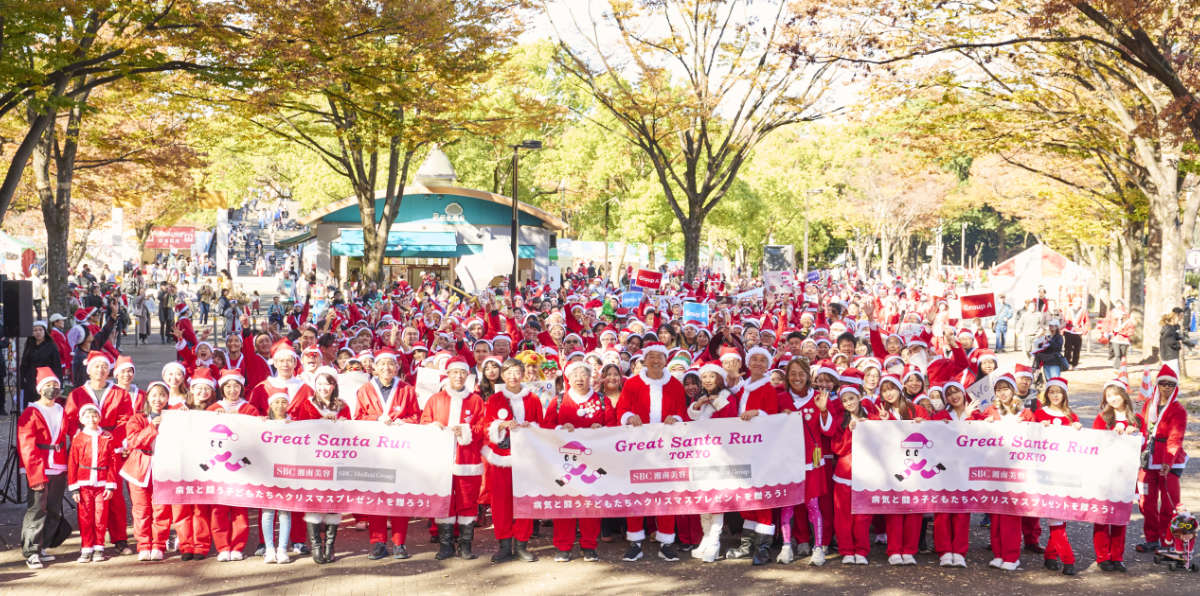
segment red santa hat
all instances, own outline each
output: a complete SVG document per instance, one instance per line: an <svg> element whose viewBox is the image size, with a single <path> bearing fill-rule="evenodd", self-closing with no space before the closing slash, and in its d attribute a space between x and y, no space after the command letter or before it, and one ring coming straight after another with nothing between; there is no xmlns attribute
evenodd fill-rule
<svg viewBox="0 0 1200 596"><path fill-rule="evenodd" d="M725 371L718 363L708 362L699 368L699 374L708 373L713 373L723 380L725 379Z"/></svg>
<svg viewBox="0 0 1200 596"><path fill-rule="evenodd" d="M317 346L313 345L306 348L302 351L302 356L306 357L312 355L312 356L321 357L321 351Z"/></svg>
<svg viewBox="0 0 1200 596"><path fill-rule="evenodd" d="M914 365L907 365L901 376L902 382L913 376L916 376L925 382L926 377L923 371L918 367Z"/></svg>
<svg viewBox="0 0 1200 596"><path fill-rule="evenodd" d="M1014 372L1013 374L1014 378L1033 378L1033 372L1031 368L1027 365L1017 363L1014 368ZM1015 382L1014 385L1015 388Z"/></svg>
<svg viewBox="0 0 1200 596"><path fill-rule="evenodd" d="M1007 382L1015 391L1016 385L1017 387L1016 381L1012 374L1008 373L1004 373L995 379L993 383L993 390L995 386L1002 382Z"/></svg>
<svg viewBox="0 0 1200 596"><path fill-rule="evenodd" d="M812 371L812 376L815 377L821 374L829 374L835 381L840 380L840 376L831 360L821 360L816 363Z"/></svg>
<svg viewBox="0 0 1200 596"><path fill-rule="evenodd" d="M78 413L78 419L82 421L84 414L90 411L94 411L97 415L97 416L102 417L101 410L95 404L89 403L81 407Z"/></svg>
<svg viewBox="0 0 1200 596"><path fill-rule="evenodd" d="M965 401L969 402L971 399L962 383L952 380L944 383L941 388L943 396L943 398L950 388L958 388L964 395Z"/></svg>
<svg viewBox="0 0 1200 596"><path fill-rule="evenodd" d="M756 346L747 351L744 361L748 367L751 356L756 355L764 356L767 360L768 364L772 361L772 357L769 351L760 346Z"/></svg>
<svg viewBox="0 0 1200 596"><path fill-rule="evenodd" d="M740 362L744 359L735 347L729 345L725 345L720 348L718 359L723 362L728 359L736 360Z"/></svg>
<svg viewBox="0 0 1200 596"><path fill-rule="evenodd" d="M852 393L856 395L861 395L861 390L858 386L851 384L847 384L841 386L838 391L839 396L846 394Z"/></svg>
<svg viewBox="0 0 1200 596"><path fill-rule="evenodd" d="M1164 364L1158 373L1156 383L1165 381L1169 381L1178 385L1179 380L1176 372L1169 364Z"/></svg>
<svg viewBox="0 0 1200 596"><path fill-rule="evenodd" d="M189 382L189 386L202 385L206 385L214 389L216 388L216 383L212 376L211 371L208 367L199 367L193 374Z"/></svg>
<svg viewBox="0 0 1200 596"><path fill-rule="evenodd" d="M398 361L398 356L394 349L388 348L384 348L377 351L374 355L374 360L377 361L387 360Z"/></svg>
<svg viewBox="0 0 1200 596"><path fill-rule="evenodd" d="M898 389L902 389L902 383L899 377L894 374L889 373L883 375L880 380L880 389L884 383L890 383Z"/></svg>
<svg viewBox="0 0 1200 596"><path fill-rule="evenodd" d="M119 372L127 368L136 370L131 357L124 355L118 357L113 371L114 375Z"/></svg>
<svg viewBox="0 0 1200 596"><path fill-rule="evenodd" d="M643 356L651 352L656 352L662 354L665 359L669 357L668 351L663 344L656 342L652 342L643 347L642 352Z"/></svg>
<svg viewBox="0 0 1200 596"><path fill-rule="evenodd" d="M462 356L456 356L448 361L446 368L447 372L458 369L469 372L470 367L467 361Z"/></svg>
<svg viewBox="0 0 1200 596"><path fill-rule="evenodd" d="M40 392L45 385L51 383L57 383L61 388L61 381L54 373L52 369L48 367L37 367L36 390Z"/></svg>
<svg viewBox="0 0 1200 596"><path fill-rule="evenodd" d="M165 364L162 368L161 374L164 379L167 375L167 373L173 370L176 370L183 375L186 376L186 369L181 363L173 361Z"/></svg>
<svg viewBox="0 0 1200 596"><path fill-rule="evenodd" d="M77 309L74 315L75 320L79 323L83 323L87 321L97 309L94 307L90 307L86 308L81 308Z"/></svg>
<svg viewBox="0 0 1200 596"><path fill-rule="evenodd" d="M291 343L286 339L281 339L272 345L270 353L272 359L279 357L287 357L289 356L299 361L299 357Z"/></svg>
<svg viewBox="0 0 1200 596"><path fill-rule="evenodd" d="M839 379L842 384L847 384L861 387L863 383L863 372L855 368L847 368L842 371Z"/></svg>
<svg viewBox="0 0 1200 596"><path fill-rule="evenodd" d="M1105 383L1102 391L1110 387L1116 387L1128 393L1129 386L1127 381L1120 378L1115 378Z"/></svg>
<svg viewBox="0 0 1200 596"><path fill-rule="evenodd" d="M176 303L174 307L174 311L177 317L181 317L187 315L190 309L186 302L181 301Z"/></svg>
<svg viewBox="0 0 1200 596"><path fill-rule="evenodd" d="M1050 379L1046 383L1046 390L1052 387L1059 387L1065 394L1069 394L1068 386L1068 382L1065 378L1059 377L1055 377Z"/></svg>
<svg viewBox="0 0 1200 596"><path fill-rule="evenodd" d="M85 367L89 369L93 362L102 362L107 366L111 366L111 362L108 356L103 352L94 350L89 352L85 360Z"/></svg>
<svg viewBox="0 0 1200 596"><path fill-rule="evenodd" d="M585 361L581 360L573 361L567 364L564 370L564 376L569 377L573 371L581 368L587 370L589 374L592 372L592 366Z"/></svg>
<svg viewBox="0 0 1200 596"><path fill-rule="evenodd" d="M238 369L223 369L220 374L219 385L222 386L228 381L235 381L244 386L246 381L244 377Z"/></svg>

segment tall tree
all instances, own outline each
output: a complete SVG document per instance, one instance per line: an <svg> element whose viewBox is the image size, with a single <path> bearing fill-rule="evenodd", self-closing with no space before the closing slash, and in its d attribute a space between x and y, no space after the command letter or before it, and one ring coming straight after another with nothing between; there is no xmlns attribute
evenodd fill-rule
<svg viewBox="0 0 1200 596"><path fill-rule="evenodd" d="M789 11L784 1L767 7L747 0L665 0L657 2L609 1L604 11L587 13L576 7L570 23L556 23L560 41L559 65L575 77L620 124L616 129L649 158L657 180L683 232L685 276L690 281L697 273L704 220L730 189L754 147L775 129L821 117L819 102L834 76L831 64L813 64L784 49L798 42L783 35L789 22L806 22L813 28L817 24Z"/></svg>

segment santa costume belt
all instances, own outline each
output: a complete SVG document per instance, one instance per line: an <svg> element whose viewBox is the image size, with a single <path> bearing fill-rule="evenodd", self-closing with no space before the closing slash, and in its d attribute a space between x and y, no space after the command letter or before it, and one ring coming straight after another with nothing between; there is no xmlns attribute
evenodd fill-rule
<svg viewBox="0 0 1200 596"><path fill-rule="evenodd" d="M59 451L63 450L63 446L58 444L54 445L40 444L34 444L39 449L51 451Z"/></svg>
<svg viewBox="0 0 1200 596"><path fill-rule="evenodd" d="M112 430L116 428L117 425L112 425L108 426L102 426L100 427L102 430L111 432Z"/></svg>
<svg viewBox="0 0 1200 596"><path fill-rule="evenodd" d="M148 455L153 455L154 453L153 449L139 448L137 450L142 452Z"/></svg>
<svg viewBox="0 0 1200 596"><path fill-rule="evenodd" d="M81 465L80 467L85 469L92 470L104 470L108 469L108 466L93 467L91 466Z"/></svg>

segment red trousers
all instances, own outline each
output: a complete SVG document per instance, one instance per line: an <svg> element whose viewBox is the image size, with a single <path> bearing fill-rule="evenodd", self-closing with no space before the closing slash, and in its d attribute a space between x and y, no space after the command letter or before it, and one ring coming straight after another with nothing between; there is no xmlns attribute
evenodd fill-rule
<svg viewBox="0 0 1200 596"><path fill-rule="evenodd" d="M106 489L102 487L82 486L78 490L77 516L81 540L81 548L88 549L95 547L104 547L104 537L109 516L109 510L116 493L115 489L109 499L103 499L102 494Z"/></svg>
<svg viewBox="0 0 1200 596"><path fill-rule="evenodd" d="M165 545L169 535L172 516L171 505L153 505L152 500L153 483L144 488L129 484L129 488L132 506L134 534L139 552L154 550L165 551Z"/></svg>
<svg viewBox="0 0 1200 596"><path fill-rule="evenodd" d="M210 527L211 505L172 505L172 513L178 541L178 549L181 554L192 554L207 555L210 549L211 537Z"/></svg>
<svg viewBox="0 0 1200 596"><path fill-rule="evenodd" d="M513 519L512 471L510 467L504 467L486 463L485 467L487 482L491 495L491 506L494 534L497 540L514 538L520 542L527 542L530 538L532 531L532 519ZM473 512L478 510L474 507Z"/></svg>
<svg viewBox="0 0 1200 596"><path fill-rule="evenodd" d="M1018 516L997 514L993 514L991 518L990 532L993 554L995 558L999 558L1004 562L1018 562L1020 557L1022 534L1022 518Z"/></svg>
<svg viewBox="0 0 1200 596"><path fill-rule="evenodd" d="M483 479L482 475L476 476L462 476L456 475L452 477L451 515L457 517L478 517L478 501ZM508 492L511 512L511 481ZM493 517L495 507L493 503Z"/></svg>
<svg viewBox="0 0 1200 596"><path fill-rule="evenodd" d="M1042 532L1040 522L1040 518L1034 517L1021 517L1021 531L1023 536L1023 540L1025 545L1035 546L1039 544Z"/></svg>
<svg viewBox="0 0 1200 596"><path fill-rule="evenodd" d="M1051 522L1050 529L1050 533L1044 555L1045 560L1050 560L1055 559L1060 560L1064 564L1075 564L1075 558L1072 547L1066 532L1066 524L1061 522Z"/></svg>
<svg viewBox="0 0 1200 596"><path fill-rule="evenodd" d="M406 545L407 531L410 518L406 517L366 516L369 532L369 543L387 543L389 538L387 530L389 521L391 525L391 542L396 545Z"/></svg>
<svg viewBox="0 0 1200 596"><path fill-rule="evenodd" d="M1112 525L1094 524L1093 529L1093 541L1095 554L1097 562L1111 561L1116 562L1123 562L1123 556L1125 545L1126 525Z"/></svg>
<svg viewBox="0 0 1200 596"><path fill-rule="evenodd" d="M248 537L248 514L246 508L221 505L212 505L211 510L211 528L212 538L218 552L241 551L245 549Z"/></svg>
<svg viewBox="0 0 1200 596"><path fill-rule="evenodd" d="M560 551L570 551L575 541L576 525L579 529L579 541L581 549L593 549L597 548L598 537L601 529L601 518L581 518L577 519L565 518L558 518L553 521L553 546Z"/></svg>
<svg viewBox="0 0 1200 596"><path fill-rule="evenodd" d="M676 527L677 541L683 544L698 545L703 538L704 530L701 526L700 515L695 514L691 515L676 516Z"/></svg>
<svg viewBox="0 0 1200 596"><path fill-rule="evenodd" d="M844 556L849 555L868 556L871 546L869 538L869 532L873 516L851 514L851 486L835 482L833 495L834 505L834 524L838 541L838 552Z"/></svg>
<svg viewBox="0 0 1200 596"><path fill-rule="evenodd" d="M654 518L657 532L656 537L661 544L672 544L675 540L675 516L658 516ZM631 517L627 519L627 540L632 541L641 541L645 539L644 522L644 518L640 517ZM495 494L497 493L493 492L493 504L496 499Z"/></svg>
<svg viewBox="0 0 1200 596"><path fill-rule="evenodd" d="M1139 470L1139 487L1140 497L1139 506L1144 518L1144 533L1147 542L1159 542L1165 546L1175 542L1169 530L1170 521L1175 516L1175 506L1180 503L1180 477L1170 473L1164 476L1157 470ZM1176 543L1175 548L1182 551L1182 544Z"/></svg>
<svg viewBox="0 0 1200 596"><path fill-rule="evenodd" d="M741 517L747 522L753 522L757 533L774 535L775 528L772 516L774 510L770 509L764 509L760 510L755 510L740 512Z"/></svg>
<svg viewBox="0 0 1200 596"><path fill-rule="evenodd" d="M969 542L970 514L962 513L935 513L934 536L935 550L940 554L953 553L963 555L967 553Z"/></svg>
<svg viewBox="0 0 1200 596"><path fill-rule="evenodd" d="M922 514L891 514L886 516L887 540L887 552L889 556L896 554L905 555L916 555L918 550L922 518Z"/></svg>

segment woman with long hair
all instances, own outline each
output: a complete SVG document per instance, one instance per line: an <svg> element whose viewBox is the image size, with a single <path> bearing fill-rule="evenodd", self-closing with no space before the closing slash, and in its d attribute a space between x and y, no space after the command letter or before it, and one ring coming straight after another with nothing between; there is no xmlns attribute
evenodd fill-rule
<svg viewBox="0 0 1200 596"><path fill-rule="evenodd" d="M329 366L322 366L314 372L313 394L306 399L298 399L292 402L288 409L288 416L293 420L325 420L331 423L351 418L349 405L338 396L337 370ZM326 564L334 561L335 541L342 514L333 513L305 512L304 516L310 548L310 553L315 563ZM284 546L276 555L288 556Z"/></svg>
<svg viewBox="0 0 1200 596"><path fill-rule="evenodd" d="M1092 429L1112 431L1121 434L1143 434L1145 430L1144 419L1137 411L1129 395L1126 383L1118 378L1108 382L1104 387L1101 411L1094 421ZM1127 572L1123 561L1127 525L1120 525L1093 524L1093 543L1096 560L1100 569L1107 572Z"/></svg>
<svg viewBox="0 0 1200 596"><path fill-rule="evenodd" d="M915 556L918 551L922 525L922 514L892 514L886 516L888 564L893 565L916 565ZM883 420L923 420L928 418L928 414L924 408L911 402L908 398L902 380L890 374L881 378L880 399L875 403L876 410L872 414L872 419Z"/></svg>
<svg viewBox="0 0 1200 596"><path fill-rule="evenodd" d="M781 508L780 513L780 527L784 545L777 559L781 563L790 563L796 558L816 553L807 542L811 539L814 547L823 547L832 535L832 527L825 526L832 523L832 502L828 514L821 506L820 501L829 494L829 476L826 472L822 433L820 428L819 411L814 399L816 394L812 385L813 376L836 378L836 372L818 367L822 371L814 375L810 373L809 361L802 357L795 357L785 366L786 390L780 394L779 411L791 413L802 416L804 420L805 501L803 505ZM820 389L832 395L827 386ZM811 538L809 529L810 523L812 527Z"/></svg>
<svg viewBox="0 0 1200 596"><path fill-rule="evenodd" d="M940 565L944 567L966 567L965 555L969 546L970 513L936 513L934 520L934 539L935 549L940 555ZM985 416L975 406L962 384L956 381L950 381L941 386L946 408L932 413L929 420L939 420L947 422L960 421L983 420Z"/></svg>
<svg viewBox="0 0 1200 596"><path fill-rule="evenodd" d="M989 562L989 566L1007 571L1015 571L1020 569L1020 555L1022 543L1022 516L999 514L992 514L990 526L991 544L994 558ZM1014 376L1006 373L997 378L993 383L994 400L984 414L985 419L992 422L1014 422L1026 420L1024 401L1016 395L1016 382Z"/></svg>
<svg viewBox="0 0 1200 596"><path fill-rule="evenodd" d="M1031 412L1027 411L1025 419L1047 426L1057 425L1070 426L1076 429L1083 428L1078 417L1069 406L1068 385L1066 379L1054 377L1048 380L1041 396L1039 408ZM1049 570L1060 571L1065 575L1075 575L1075 557L1067 534L1065 521L1050 519L1048 523L1050 531L1044 554L1044 566Z"/></svg>

